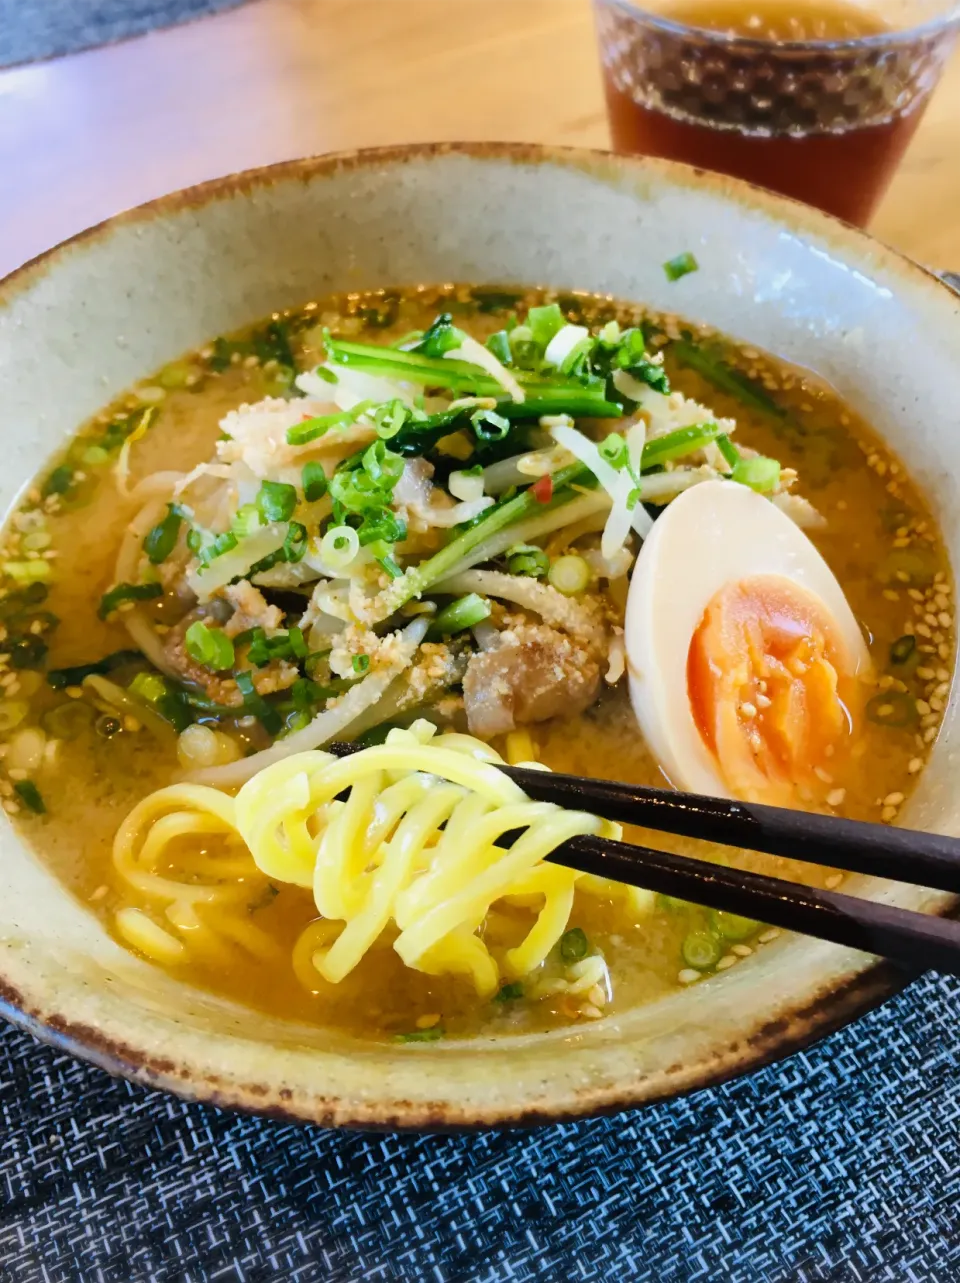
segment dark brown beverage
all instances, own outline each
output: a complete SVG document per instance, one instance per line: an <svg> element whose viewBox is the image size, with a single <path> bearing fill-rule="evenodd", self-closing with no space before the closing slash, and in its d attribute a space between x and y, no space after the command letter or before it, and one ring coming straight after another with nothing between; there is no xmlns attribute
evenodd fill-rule
<svg viewBox="0 0 960 1283"><path fill-rule="evenodd" d="M611 134L615 150L670 158L730 174L808 202L858 225L865 224L884 192L920 120L954 36L929 26L911 33L896 33L875 15L844 0L814 0L789 6L779 0L681 2L658 14L644 13L622 0L596 0Z"/></svg>

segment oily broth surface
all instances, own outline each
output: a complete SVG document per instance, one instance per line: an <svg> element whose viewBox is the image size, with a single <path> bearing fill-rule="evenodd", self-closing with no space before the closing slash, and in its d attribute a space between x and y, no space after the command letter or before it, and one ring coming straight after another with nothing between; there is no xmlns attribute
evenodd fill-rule
<svg viewBox="0 0 960 1283"><path fill-rule="evenodd" d="M767 384L800 427L796 430L719 392L692 370L677 368L668 348L666 362L674 387L738 421L737 440L798 469L799 491L828 518L827 529L811 535L835 572L855 612L868 631L877 672L887 672L890 644L909 629L926 627L929 637L918 636L921 672L897 673L911 695L929 697L940 672L952 668L952 625L926 626L927 603L916 602L896 572L899 543L922 551L925 579L948 588L947 563L926 505L900 465L827 386L771 358L727 346L729 360ZM469 985L408 971L390 947L376 947L338 987L317 978L315 994L301 988L289 960L293 940L316 913L308 893L284 885L254 910L257 924L278 941L280 959L274 967L239 955L229 969L190 962L177 969L186 980L275 1015L337 1026L364 1038L412 1030L418 1018L439 1016L446 1034L520 1032L570 1023L563 996L534 1002L478 1003ZM92 729L60 747L55 773L41 777L49 814L40 819L19 814L27 838L79 898L94 905L109 928L122 899L115 888L110 854L114 831L131 807L149 792L170 782L177 769L174 741L159 747L146 731L124 731L106 740ZM62 620L50 637L49 667L82 663L130 644L121 626L96 619L97 603L113 578L113 564L123 527L107 465L92 466L63 512L52 518L57 573L46 606ZM616 903L580 896L571 919L605 955L613 983L612 1011L655 999L677 988L683 936L705 920L700 909L662 906L637 925ZM212 455L222 416L231 408L274 392L271 370L244 361L166 393L155 426L132 450L132 479L173 467L186 470ZM557 721L531 728L541 759L555 769L662 785L663 778L640 738L623 684L574 722ZM479 337L502 327L505 313L494 296L449 288L413 292L397 304L378 296L329 299L298 315L305 357L320 355L315 327L319 322L384 342L429 323L438 310L451 309ZM937 720L928 727L919 722L897 730L866 721L861 758L846 771L842 815L878 820L885 797L908 792ZM822 886L830 871L718 848L711 854L743 866L784 873ZM617 315L625 322L638 320L638 310L579 295L560 302L580 308L588 322ZM636 832L635 839L704 855L704 848L667 835ZM520 927L507 910L488 925L491 933L510 944ZM38 714L65 700L44 685L30 700ZM93 438L119 409L139 403L135 395L117 403L85 430Z"/></svg>

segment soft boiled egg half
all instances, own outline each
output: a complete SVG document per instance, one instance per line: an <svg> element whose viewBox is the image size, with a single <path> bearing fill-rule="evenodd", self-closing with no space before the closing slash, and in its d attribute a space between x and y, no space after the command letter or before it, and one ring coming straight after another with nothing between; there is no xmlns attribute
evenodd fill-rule
<svg viewBox="0 0 960 1283"><path fill-rule="evenodd" d="M871 663L861 630L832 571L804 533L771 502L741 484L709 480L682 493L660 514L637 559L628 596L625 635L631 702L645 739L673 786L693 792L806 809L819 805L857 733Z"/></svg>

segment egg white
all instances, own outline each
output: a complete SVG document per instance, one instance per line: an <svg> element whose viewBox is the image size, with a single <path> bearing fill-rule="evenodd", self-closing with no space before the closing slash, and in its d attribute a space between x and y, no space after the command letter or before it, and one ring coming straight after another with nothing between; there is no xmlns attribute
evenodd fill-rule
<svg viewBox="0 0 960 1283"><path fill-rule="evenodd" d="M656 521L637 558L629 591L625 624L625 643L631 700L640 729L666 776L676 788L716 796L731 795L695 723L688 694L687 665L691 640L712 597L727 584L758 575L780 575L818 598L834 625L837 642L844 650L842 669L852 676L869 671L870 660L862 632L832 571L806 535L772 503L743 485L726 481L709 481L692 487L670 503Z"/></svg>

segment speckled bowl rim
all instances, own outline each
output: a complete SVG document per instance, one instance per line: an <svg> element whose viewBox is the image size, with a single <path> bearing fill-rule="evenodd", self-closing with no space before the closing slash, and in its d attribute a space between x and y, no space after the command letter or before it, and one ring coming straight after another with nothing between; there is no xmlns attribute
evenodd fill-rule
<svg viewBox="0 0 960 1283"><path fill-rule="evenodd" d="M309 1112L284 1105L282 1092L270 1099L262 1086L239 1086L223 1091L213 1079L197 1081L169 1064L147 1063L137 1049L104 1038L98 1031L55 1013L32 1010L21 994L0 976L0 1015L40 1040L116 1075L190 1099L282 1121L383 1131L457 1131L534 1126L607 1114L667 1100L722 1083L789 1056L861 1016L899 992L919 974L879 961L851 971L813 994L807 1002L771 1019L760 1018L740 1042L729 1045L710 1061L663 1076L663 1085L644 1080L531 1111L496 1107L465 1114L444 1101L432 1108L418 1103L393 1114L378 1105L353 1111L313 1108ZM142 223L180 210L252 192L299 177L307 180L356 168L414 161L448 154L527 165L541 163L580 170L602 180L631 171L657 174L675 187L706 187L727 200L770 217L794 233L809 233L839 244L869 245L876 262L906 274L931 291L954 293L938 275L857 228L796 201L724 175L661 159L616 156L600 150L521 143L469 143L445 142L358 149L284 161L215 178L154 199L106 218L24 263L0 280L0 307L50 273L72 249L109 234L117 225ZM944 899L945 913L959 902Z"/></svg>

